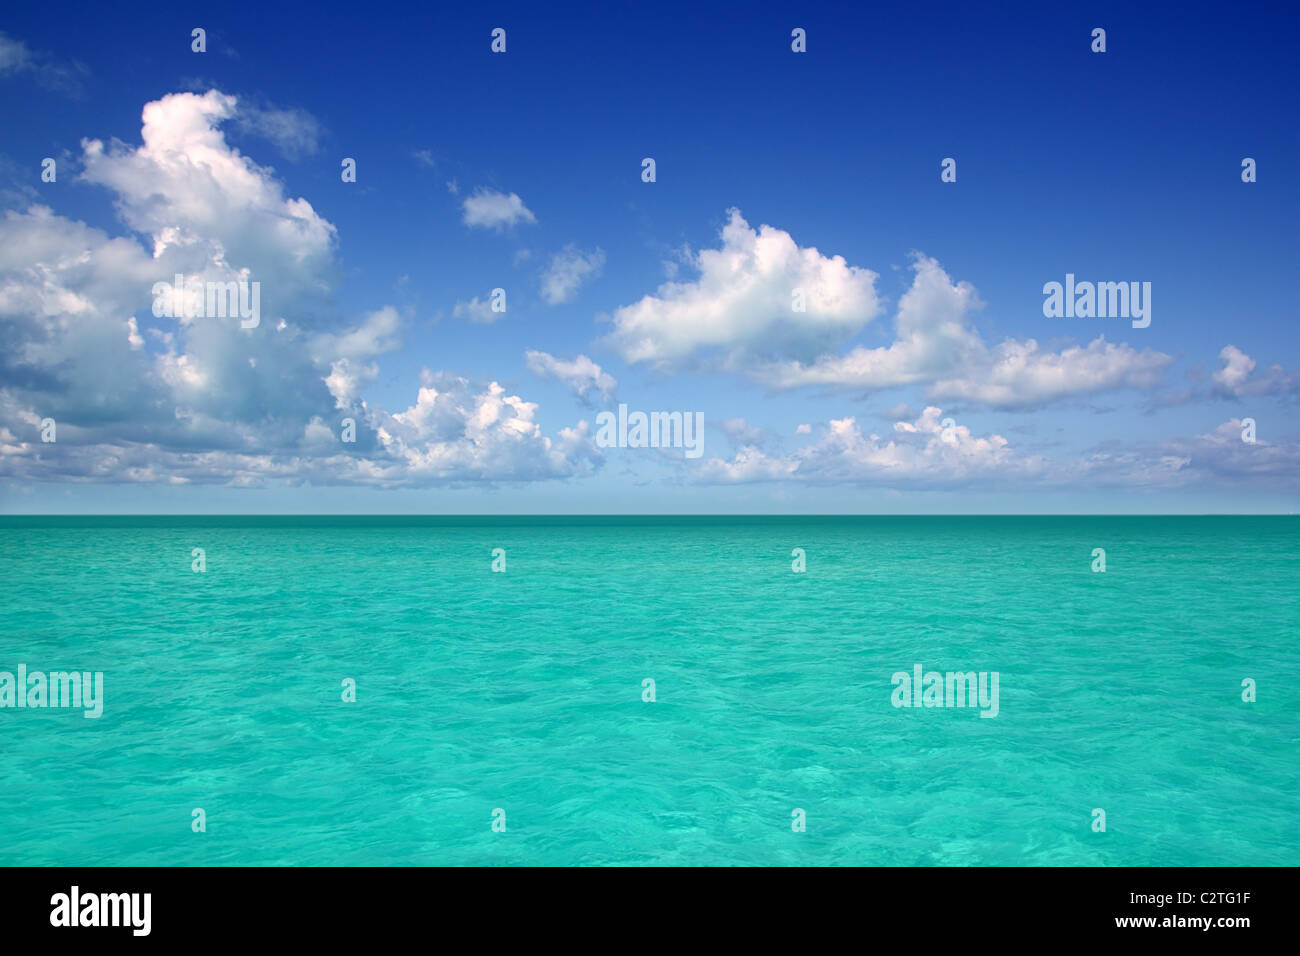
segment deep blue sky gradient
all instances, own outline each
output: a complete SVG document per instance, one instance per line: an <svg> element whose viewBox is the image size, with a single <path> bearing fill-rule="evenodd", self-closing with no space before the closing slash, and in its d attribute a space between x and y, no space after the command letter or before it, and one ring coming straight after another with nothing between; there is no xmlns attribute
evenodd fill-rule
<svg viewBox="0 0 1300 956"><path fill-rule="evenodd" d="M736 376L661 373L624 363L598 341L613 310L654 292L675 249L715 247L728 208L879 274L887 311L851 344L885 345L913 249L936 258L953 279L971 281L986 304L975 323L990 346L1005 337L1085 344L1097 335L1176 356L1157 393L1181 391L1219 367L1218 351L1231 342L1265 366L1300 367L1296 327L1297 223L1300 195L1295 4L898 4L588 5L288 4L9 5L0 29L33 49L85 65L87 79L79 98L46 88L26 74L0 78L3 176L31 181L43 156L78 155L83 136L139 144L141 106L170 92L210 89L313 114L325 130L318 154L292 159L232 127L226 136L339 229L337 311L348 315L396 304L408 319L403 350L386 357L369 397L393 409L410 405L422 366L498 381L541 405L539 420L550 433L586 414L560 384L537 381L524 366L524 348L591 356L620 380L620 396L640 408L701 408L710 422L735 417L790 435L797 424L853 415L866 422L896 403L927 404L906 389L865 396L808 389L773 394ZM984 487L920 493L853 488L699 487L668 472L631 473L613 458L595 479L522 487L394 492L337 488L244 490L89 487L48 487L0 490L4 510L459 511L1294 510L1296 483L1244 498L1225 487L1156 492L1083 486L1022 496ZM1152 407L1152 395L1113 393L1025 410L953 409L975 432L1005 434L1023 451L1075 456L1113 440L1152 442L1210 431L1229 418L1253 414L1270 439L1297 441L1293 401L1284 397ZM1083 280L1150 280L1154 289L1151 328L1136 331L1121 319L1044 319L1041 286L1072 271ZM606 268L573 302L551 307L539 300L535 270L567 243L606 251ZM520 194L539 222L502 234L463 226L458 203L478 185ZM99 186L63 181L40 196L57 213L122 235L109 192ZM508 316L489 327L451 319L451 305L501 285L516 289ZM489 30L508 29L508 55L488 55ZM1258 160L1259 182L1246 187L1238 176L1242 156ZM209 53L189 52L190 27L208 29ZM339 159L357 158L359 183L340 184ZM790 54L791 27L808 30L808 54ZM957 158L958 183L939 183L939 160ZM1089 52L1092 27L1107 28L1108 53ZM656 157L658 183L640 182L641 157ZM705 449L723 455L724 437L711 431ZM431 151L434 169L414 160L415 150Z"/></svg>

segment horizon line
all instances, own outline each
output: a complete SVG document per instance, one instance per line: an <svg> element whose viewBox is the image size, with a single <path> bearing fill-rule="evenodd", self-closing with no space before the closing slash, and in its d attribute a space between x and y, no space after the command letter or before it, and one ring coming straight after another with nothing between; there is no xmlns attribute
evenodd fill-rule
<svg viewBox="0 0 1300 956"><path fill-rule="evenodd" d="M824 512L810 513L765 512L500 512L496 513L338 512L162 512L150 513L128 512L23 512L19 513L0 513L0 520L16 518L161 518L165 517L210 518L236 517L241 518L602 518L850 518L859 517L892 518L1012 517L1016 518L1087 517L1143 518L1148 517L1296 517L1297 512L941 512L903 513L881 512Z"/></svg>

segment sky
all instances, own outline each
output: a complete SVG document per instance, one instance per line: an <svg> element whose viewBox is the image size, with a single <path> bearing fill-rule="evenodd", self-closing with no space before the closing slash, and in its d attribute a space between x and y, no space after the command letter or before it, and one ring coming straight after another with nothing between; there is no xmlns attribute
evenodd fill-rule
<svg viewBox="0 0 1300 956"><path fill-rule="evenodd" d="M127 5L7 7L0 31L0 513L1293 513L1300 498L1300 346L1295 289L1300 174L1294 5L913 5L873 11L859 4L511 5ZM1047 315L1045 290L1067 278L1140 290L1146 316ZM617 408L703 421L702 442L648 447L601 424ZM203 290L232 281L257 294L257 317L213 314Z"/></svg>

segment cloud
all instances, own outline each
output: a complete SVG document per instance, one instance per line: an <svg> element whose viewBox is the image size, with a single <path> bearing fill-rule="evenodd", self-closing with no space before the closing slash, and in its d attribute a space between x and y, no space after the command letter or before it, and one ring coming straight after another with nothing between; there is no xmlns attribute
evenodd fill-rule
<svg viewBox="0 0 1300 956"><path fill-rule="evenodd" d="M1148 350L1138 351L1125 344L1108 343L1102 335L1084 347L1071 346L1055 352L1041 350L1033 338L1022 342L1007 340L988 353L971 362L959 377L935 381L928 390L930 397L940 399L963 399L993 407L1008 408L1037 406L1061 399L1126 388L1143 389L1158 382L1173 357Z"/></svg>
<svg viewBox="0 0 1300 956"><path fill-rule="evenodd" d="M816 441L791 453L777 454L762 449L756 441L743 441L730 459L707 459L694 475L702 483L731 484L778 482L840 484L906 489L983 488L1000 490L1032 487L1066 489L1079 486L1166 489L1195 486L1221 489L1264 488L1295 491L1300 470L1300 443L1256 441L1252 445L1241 440L1242 421L1234 418L1206 434L1154 443L1108 442L1075 458L1050 459L1039 455L1021 455L1000 435L979 436L944 415L940 407L928 406L915 421L897 421L886 435L864 433L854 417L831 420Z"/></svg>
<svg viewBox="0 0 1300 956"><path fill-rule="evenodd" d="M1035 406L1062 399L1122 388L1146 388L1158 382L1173 357L1098 338L1088 344L1049 352L1032 339L987 346L969 319L983 305L970 282L953 282L936 260L914 253L912 285L900 299L890 345L839 350L881 312L873 272L797 245L788 233L767 225L753 231L737 209L731 210L718 247L687 258L700 275L694 282L667 282L654 294L615 311L607 340L628 362L646 362L665 369L713 358L712 364L778 390L813 387L866 393L900 387L918 387L934 402L961 401L1003 408ZM801 293L806 312L793 308Z"/></svg>
<svg viewBox="0 0 1300 956"><path fill-rule="evenodd" d="M0 33L0 74L18 73L31 68L34 57L23 42Z"/></svg>
<svg viewBox="0 0 1300 956"><path fill-rule="evenodd" d="M761 447L765 442L765 436L763 430L753 426L742 416L724 420L719 423L719 428L733 445L737 447L749 446L754 447Z"/></svg>
<svg viewBox="0 0 1300 956"><path fill-rule="evenodd" d="M543 275L541 289L543 298L552 306L573 300L582 283L600 275L605 263L605 253L599 248L588 254L582 253L571 243L552 257L550 264Z"/></svg>
<svg viewBox="0 0 1300 956"><path fill-rule="evenodd" d="M814 386L870 392L904 386L920 386L932 401L964 401L1001 408L1030 407L1065 398L1121 388L1143 388L1156 383L1173 359L1168 355L1108 342L1101 335L1085 347L1071 346L1056 352L1042 350L1035 339L1020 341L1008 339L990 350L968 319L971 312L983 306L973 286L966 282L954 283L935 260L915 253L913 284L901 298L895 321L896 335L891 345L873 348L857 347L844 354L826 354L809 363L794 361L753 366L749 372L758 382L780 389Z"/></svg>
<svg viewBox="0 0 1300 956"><path fill-rule="evenodd" d="M452 310L453 317L467 319L474 324L492 324L504 316L504 312L493 311L490 300L481 300L476 296L468 301L457 301Z"/></svg>
<svg viewBox="0 0 1300 956"><path fill-rule="evenodd" d="M841 256L824 257L816 248L798 246L788 232L765 225L753 231L738 210L733 207L721 232L721 247L703 250L689 260L700 276L694 282L668 282L636 303L618 308L611 317L614 327L607 340L628 362L647 362L663 367L676 365L702 352L716 353L727 366L742 367L754 357L766 355L808 357L846 340L879 314L880 306L874 286L876 273L848 265ZM802 292L804 311L796 311L796 296Z"/></svg>
<svg viewBox="0 0 1300 956"><path fill-rule="evenodd" d="M34 184L30 167L25 166L4 155L0 155L0 207L9 208L25 208L34 203L40 203L42 196ZM70 159L72 155L65 152L54 158L61 164L65 157Z"/></svg>
<svg viewBox="0 0 1300 956"><path fill-rule="evenodd" d="M413 152L412 154L419 164L427 168L435 168L437 164L431 151L427 149L421 149Z"/></svg>
<svg viewBox="0 0 1300 956"><path fill-rule="evenodd" d="M1108 442L1089 454L1075 472L1079 477L1095 484L1149 485L1153 487L1194 486L1246 493L1269 489L1293 492L1298 491L1300 468L1300 443L1290 440L1269 441L1258 432L1254 444L1242 439L1242 420L1234 417L1209 432L1191 437L1125 446L1116 441Z"/></svg>
<svg viewBox="0 0 1300 956"><path fill-rule="evenodd" d="M1164 408L1181 406L1199 402L1222 401L1237 401L1250 398L1271 397L1291 403L1300 397L1300 374L1289 371L1276 362L1257 375L1257 361L1236 346L1229 344L1219 352L1222 367L1207 376L1204 367L1196 366L1187 375L1196 385L1176 391L1163 392L1150 398L1147 405L1149 411ZM1208 377L1209 387L1204 386Z"/></svg>
<svg viewBox="0 0 1300 956"><path fill-rule="evenodd" d="M335 280L336 228L317 213L305 198L288 199L272 173L228 146L218 126L237 112L237 99L212 90L201 96L190 93L172 94L144 106L141 146L132 150L117 142L107 149L98 139L83 139L84 180L108 187L117 194L116 209L131 229L152 236L155 260L169 254L193 273L209 265L237 276L240 263L259 266L249 278L263 280L263 309L274 314L281 302L314 298L322 304Z"/></svg>
<svg viewBox="0 0 1300 956"><path fill-rule="evenodd" d="M1247 443L1242 438L1243 427L1242 419L1234 417L1214 429L1191 440L1172 441L1161 447L1166 453L1186 457L1192 470L1221 479L1231 488L1250 479L1252 485L1269 484L1296 490L1300 483L1300 444L1293 441L1269 441L1266 436L1269 430L1257 431L1255 443Z"/></svg>
<svg viewBox="0 0 1300 956"><path fill-rule="evenodd" d="M508 394L496 381L480 389L464 378L425 370L415 404L395 415L376 414L375 419L379 440L392 463L369 465L385 483L407 484L428 481L531 481L572 476L593 471L604 460L592 441L588 424L584 420L572 429L562 429L554 440L544 435L535 420L537 405Z"/></svg>
<svg viewBox="0 0 1300 956"><path fill-rule="evenodd" d="M587 403L592 392L598 393L603 402L609 404L614 398L618 382L590 358L581 354L570 360L559 359L548 353L530 349L525 352L527 368L543 380L560 382L570 387L580 400Z"/></svg>
<svg viewBox="0 0 1300 956"><path fill-rule="evenodd" d="M242 131L259 136L273 144L282 155L293 161L319 153L323 125L311 113L299 108L283 109L268 105L261 107L241 102L241 107L235 115L236 124Z"/></svg>
<svg viewBox="0 0 1300 956"><path fill-rule="evenodd" d="M1234 345L1229 344L1219 353L1224 365L1211 376L1219 396L1236 398L1262 396L1294 397L1300 394L1300 375L1288 371L1279 364L1273 364L1260 376L1254 375L1257 365L1256 361Z"/></svg>
<svg viewBox="0 0 1300 956"><path fill-rule="evenodd" d="M427 372L413 406L394 415L365 401L363 391L378 375L378 359L401 346L403 320L392 306L379 306L356 320L334 308L336 230L303 198L288 198L270 171L228 146L219 127L240 111L237 99L211 91L168 95L143 107L141 145L82 141L83 181L107 187L128 232L116 237L38 206L0 218L0 323L7 345L0 353L0 419L7 429L0 445L0 476L75 481L261 484L269 482L358 483L390 486L465 481L531 481L586 473L601 463L582 422L551 437L541 433L532 404L491 382L481 385L445 372ZM167 294L176 272L192 280L260 282L263 315L257 328L241 329L238 317L171 318L153 311L154 290ZM58 421L58 443L39 443L39 421L48 416ZM336 439L344 416L357 422L355 445Z"/></svg>
<svg viewBox="0 0 1300 956"><path fill-rule="evenodd" d="M516 193L507 194L481 187L463 201L463 222L470 227L492 228L500 231L520 223L536 223L536 218Z"/></svg>
<svg viewBox="0 0 1300 956"><path fill-rule="evenodd" d="M1230 344L1220 351L1220 357L1225 363L1223 368L1212 375L1213 381L1224 390L1235 393L1243 386L1256 366L1255 361L1235 346Z"/></svg>
<svg viewBox="0 0 1300 956"><path fill-rule="evenodd" d="M38 84L52 91L75 98L81 96L89 71L83 64L75 61L63 62L48 54L31 50L20 40L0 32L0 75L31 74Z"/></svg>
<svg viewBox="0 0 1300 956"><path fill-rule="evenodd" d="M379 365L371 360L400 347L402 322L395 308L387 306L365 316L360 325L353 329L340 333L321 333L308 343L308 348L318 366L328 365L331 373L323 380L334 398L336 408L345 409L358 403L363 389L378 379Z"/></svg>
<svg viewBox="0 0 1300 956"><path fill-rule="evenodd" d="M740 483L759 481L786 481L899 485L942 485L962 483L981 478L1029 477L1041 473L1045 466L1042 459L1017 457L1002 436L977 437L965 426L943 423L941 409L930 405L915 422L897 422L888 436L864 433L853 416L830 421L818 441L786 455L769 455L752 442L742 445L731 460L710 459L701 467L699 477L705 482Z"/></svg>

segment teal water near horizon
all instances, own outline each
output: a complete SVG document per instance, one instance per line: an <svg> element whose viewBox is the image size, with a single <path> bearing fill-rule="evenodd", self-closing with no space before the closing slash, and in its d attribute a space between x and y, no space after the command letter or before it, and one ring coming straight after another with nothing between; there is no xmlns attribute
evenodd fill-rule
<svg viewBox="0 0 1300 956"><path fill-rule="evenodd" d="M70 709L0 709L0 865L1300 865L1300 654L1297 650L1300 517L44 517L0 516L0 669L103 671L105 701L99 720ZM891 675L919 664L926 670L999 672L998 717L985 720L975 708L894 708ZM206 811L207 833L191 832L192 809ZM1106 573L1091 571L1093 548L1106 549ZM493 548L506 549L506 572L491 572ZM805 549L807 572L792 572L792 548ZM1242 701L1242 679L1257 681L1257 702ZM1093 808L1106 810L1106 833L1092 832ZM205 549L206 572L192 571L192 548ZM342 680L356 680L357 701L342 701ZM806 832L791 831L794 809L806 812ZM506 832L492 831L494 809L506 811ZM644 679L655 680L655 702L642 701Z"/></svg>

